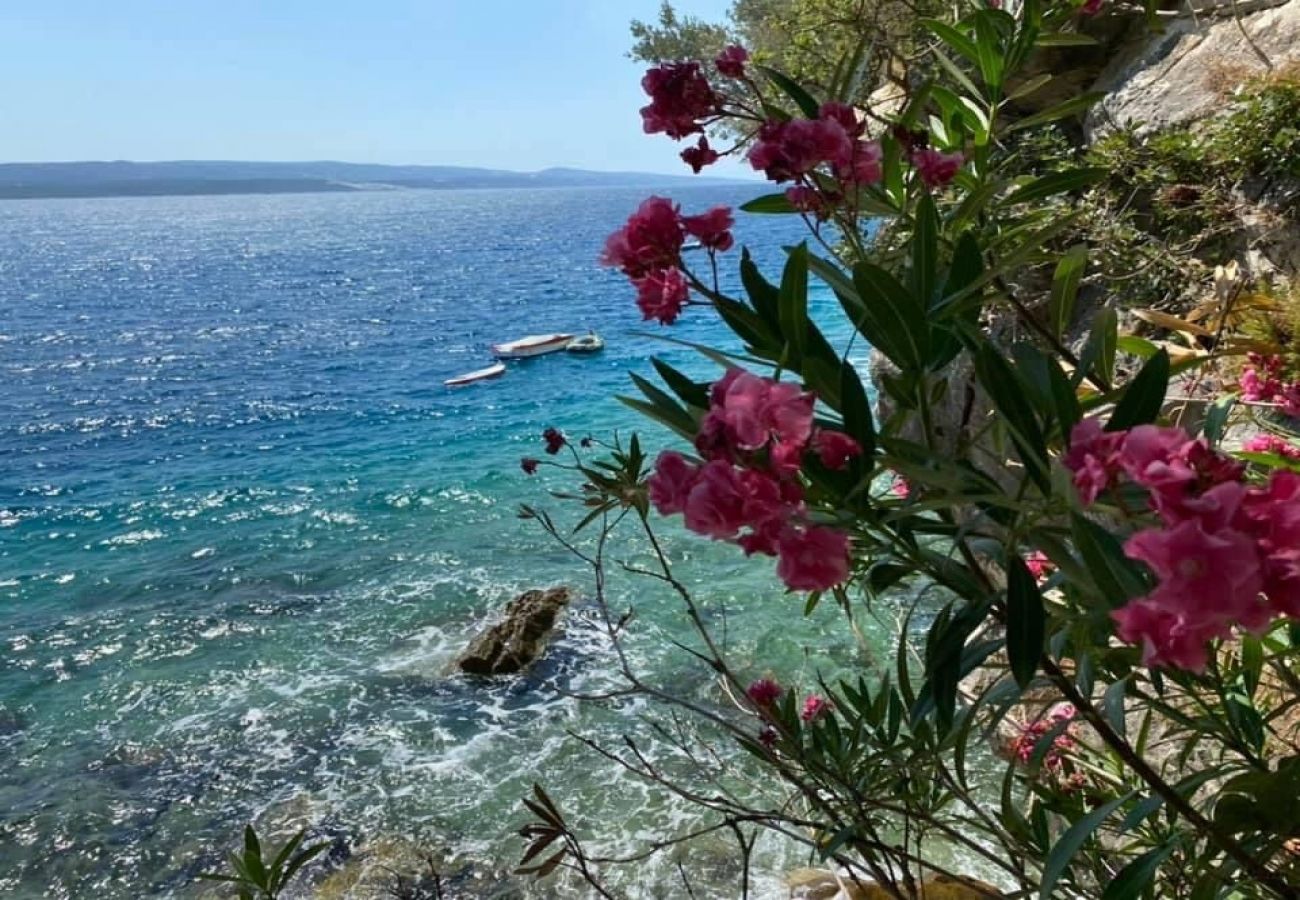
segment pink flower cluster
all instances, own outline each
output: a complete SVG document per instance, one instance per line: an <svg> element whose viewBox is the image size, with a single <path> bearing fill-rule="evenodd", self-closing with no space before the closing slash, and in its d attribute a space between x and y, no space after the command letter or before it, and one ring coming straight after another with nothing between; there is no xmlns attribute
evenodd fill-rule
<svg viewBox="0 0 1300 900"><path fill-rule="evenodd" d="M1212 639L1230 637L1234 626L1259 634L1278 616L1300 617L1300 474L1275 470L1266 486L1249 487L1243 482L1244 466L1212 450L1204 441L1191 439L1182 429L1143 425L1126 431L1104 432L1097 419L1086 419L1074 428L1065 461L1086 504L1124 479L1145 488L1162 525L1137 531L1125 544L1125 555L1146 564L1157 577L1157 588L1113 613L1120 639L1143 646L1143 664L1202 671L1208 661L1207 644Z"/></svg>
<svg viewBox="0 0 1300 900"><path fill-rule="evenodd" d="M682 216L679 206L665 198L653 196L643 202L622 228L608 236L600 260L601 264L621 269L631 280L637 291L637 304L646 320L655 319L664 324L674 323L689 299L689 282L681 266L681 253L687 236L693 236L709 253L724 252L732 247L734 240L730 230L734 222L731 209L719 205L697 216Z"/></svg>
<svg viewBox="0 0 1300 900"><path fill-rule="evenodd" d="M1247 440L1243 445L1243 450L1248 452L1274 454L1292 460L1300 460L1300 447L1278 436L1264 433L1256 435Z"/></svg>
<svg viewBox="0 0 1300 900"><path fill-rule="evenodd" d="M1043 716L1022 726L1007 748L1011 757L1022 765L1029 765L1040 740L1047 734L1065 723L1072 723L1077 717L1077 711L1072 704L1062 703L1055 706ZM1065 755L1076 746L1076 741L1070 733L1071 725L1067 725L1053 740L1051 745L1042 758L1043 769L1054 774L1059 773L1066 764Z"/></svg>
<svg viewBox="0 0 1300 900"><path fill-rule="evenodd" d="M763 171L768 179L778 182L801 180L819 166L827 165L838 180L847 185L870 185L881 181L881 148L878 142L864 140L865 126L852 107L841 103L822 104L818 118L768 122L763 125L749 154L750 165L756 170Z"/></svg>
<svg viewBox="0 0 1300 900"><path fill-rule="evenodd" d="M937 189L950 183L960 170L965 160L964 154L959 151L946 153L927 146L914 150L911 155L911 160L924 184L929 188Z"/></svg>
<svg viewBox="0 0 1300 900"><path fill-rule="evenodd" d="M663 133L674 139L681 139L692 134L703 132L705 121L719 111L720 99L703 74L698 62L673 62L654 67L647 71L641 82L643 89L651 99L651 103L640 110L646 134Z"/></svg>
<svg viewBox="0 0 1300 900"><path fill-rule="evenodd" d="M1252 352L1248 357L1249 366L1243 371L1240 381L1243 399L1252 402L1277 403L1285 415L1300 418L1300 381L1286 381L1283 374L1283 361L1277 355L1266 357Z"/></svg>
<svg viewBox="0 0 1300 900"><path fill-rule="evenodd" d="M682 513L688 529L715 539L735 542L746 552L778 557L777 574L793 590L826 590L844 581L849 572L848 536L842 531L808 522L802 486L796 478L810 449L830 468L842 468L862 450L849 435L813 430L813 397L793 384L773 381L735 368L711 387L710 409L701 423L694 445L704 461L698 464L671 450L660 454L649 482L650 500L662 515Z"/></svg>

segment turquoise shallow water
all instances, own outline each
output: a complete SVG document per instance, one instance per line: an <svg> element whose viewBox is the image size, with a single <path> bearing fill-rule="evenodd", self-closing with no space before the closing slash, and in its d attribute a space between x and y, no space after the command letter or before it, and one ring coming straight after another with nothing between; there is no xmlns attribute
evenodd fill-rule
<svg viewBox="0 0 1300 900"><path fill-rule="evenodd" d="M445 677L444 667L483 620L521 588L582 580L583 570L515 511L564 479L524 477L518 457L540 454L540 430L553 424L576 436L644 424L612 399L654 351L704 375L709 364L645 338L625 280L594 265L601 242L647 192L633 189L368 193L343 195L9 202L0 205L0 762L0 895L67 897L185 896L194 876L250 817L276 815L362 845L384 835L420 835L508 862L518 854L519 796L542 780L606 846L615 847L689 824L694 813L625 778L565 734L570 728L606 741L646 730L637 704L580 705L562 692L609 686L613 664L585 607L576 608L554 654L528 679L484 687ZM790 675L855 664L854 650L829 612L801 620L797 600L781 596L767 560L747 561L731 548L691 539L670 528L667 540L683 576L709 603L741 663ZM639 610L629 649L654 680L706 698L711 682L668 642L688 633L677 604L645 584L615 579L614 594ZM489 342L526 333L593 328L609 340L600 357L555 356L512 364L505 379L457 391L441 387L442 379L485 364ZM775 279L781 244L800 237L796 222L743 216L736 229ZM672 865L658 861L621 876L634 896L659 896ZM752 196L750 188L710 187L676 192L689 211ZM692 311L673 336L721 341L718 325ZM769 877L792 858L773 846L759 855Z"/></svg>

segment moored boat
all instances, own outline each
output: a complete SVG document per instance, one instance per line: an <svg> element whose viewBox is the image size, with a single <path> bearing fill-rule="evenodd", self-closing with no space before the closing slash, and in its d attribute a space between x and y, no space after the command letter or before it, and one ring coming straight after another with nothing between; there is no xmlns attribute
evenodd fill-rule
<svg viewBox="0 0 1300 900"><path fill-rule="evenodd" d="M445 386L459 386L496 378L502 375L506 370L504 363L498 362L487 367L464 374L444 381Z"/></svg>
<svg viewBox="0 0 1300 900"><path fill-rule="evenodd" d="M571 340L565 347L566 351L573 353L593 353L598 352L603 349L605 345L603 339L594 332L590 332L586 335L580 336Z"/></svg>
<svg viewBox="0 0 1300 900"><path fill-rule="evenodd" d="M558 334L532 335L515 340L492 345L492 352L498 359L526 358L562 350L575 336L571 334L556 333Z"/></svg>

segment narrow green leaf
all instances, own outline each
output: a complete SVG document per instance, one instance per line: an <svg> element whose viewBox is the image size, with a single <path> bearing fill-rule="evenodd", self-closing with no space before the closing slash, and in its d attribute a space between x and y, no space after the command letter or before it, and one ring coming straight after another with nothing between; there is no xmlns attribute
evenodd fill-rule
<svg viewBox="0 0 1300 900"><path fill-rule="evenodd" d="M1006 644L1009 662L1017 683L1024 690L1032 681L1042 654L1046 631L1046 619L1041 595L1034 578L1018 554L1008 549Z"/></svg>
<svg viewBox="0 0 1300 900"><path fill-rule="evenodd" d="M651 357L651 363L665 383L682 401L689 405L702 409L707 409L709 405L708 386L695 382L673 367L657 357Z"/></svg>
<svg viewBox="0 0 1300 900"><path fill-rule="evenodd" d="M1008 99L1013 101L1031 95L1046 85L1054 77L1052 73L1043 73L1043 74L1027 80L1019 84L1016 88L1009 92Z"/></svg>
<svg viewBox="0 0 1300 900"><path fill-rule="evenodd" d="M1115 310L1108 306L1100 309L1094 318L1088 338L1080 355L1080 365L1074 373L1072 379L1073 386L1078 387L1086 377L1095 376L1108 384L1113 380L1115 355L1118 341L1118 318Z"/></svg>
<svg viewBox="0 0 1300 900"><path fill-rule="evenodd" d="M994 22L992 11L982 10L974 16L978 65L983 79L989 90L989 95L994 98L1000 92L1004 70L1003 48L1000 34Z"/></svg>
<svg viewBox="0 0 1300 900"><path fill-rule="evenodd" d="M782 336L788 342L792 342L802 356L808 344L808 314L807 310L808 276L808 255L806 243L801 243L790 251L783 273L778 300L779 318Z"/></svg>
<svg viewBox="0 0 1300 900"><path fill-rule="evenodd" d="M1040 900L1050 900L1057 883L1066 872L1075 855L1101 824L1134 795L1130 792L1094 810L1074 823L1056 842L1052 847L1043 870L1040 886Z"/></svg>
<svg viewBox="0 0 1300 900"><path fill-rule="evenodd" d="M1007 205L1035 202L1055 195L1079 190L1099 181L1107 175L1109 170L1101 167L1083 167L1070 170L1050 173L1033 180L1012 192L1003 202Z"/></svg>
<svg viewBox="0 0 1300 900"><path fill-rule="evenodd" d="M689 443L694 440L696 428L694 421L687 427L681 418L669 413L664 413L652 403L638 398L623 396L616 396L618 401L667 427Z"/></svg>
<svg viewBox="0 0 1300 900"><path fill-rule="evenodd" d="M741 210L749 213L760 214L792 214L798 211L790 202L784 193L778 193L761 196L748 201L740 205Z"/></svg>
<svg viewBox="0 0 1300 900"><path fill-rule="evenodd" d="M1075 245L1063 254L1057 265L1052 282L1049 304L1049 324L1054 334L1059 338L1068 330L1072 318L1077 293L1087 262L1087 247L1083 245Z"/></svg>
<svg viewBox="0 0 1300 900"><path fill-rule="evenodd" d="M760 65L755 67L760 71L792 100L806 117L813 119L818 118L820 111L820 104L803 87L783 73L770 67Z"/></svg>
<svg viewBox="0 0 1300 900"><path fill-rule="evenodd" d="M1077 514L1071 514L1072 534L1076 548L1082 557L1089 574L1112 609L1123 606L1133 597L1146 592L1147 588L1146 582L1136 564L1126 557L1117 538L1104 528Z"/></svg>
<svg viewBox="0 0 1300 900"><path fill-rule="evenodd" d="M989 394L997 410L1002 416L1027 472L1044 492L1050 491L1046 445L1041 427L1027 399L1027 391L1016 372L992 345L984 343L975 354L975 369L980 384Z"/></svg>
<svg viewBox="0 0 1300 900"><path fill-rule="evenodd" d="M876 434L874 420L868 396L861 379L851 364L846 360L841 365L841 411L847 433L858 442L862 450L862 460L869 472L870 466L869 459L874 455L876 444Z"/></svg>
<svg viewBox="0 0 1300 900"><path fill-rule="evenodd" d="M929 327L922 307L888 271L872 263L863 262L854 267L853 282L868 314L878 333L875 337L864 333L870 342L888 356L890 347L899 355L890 359L905 372L918 370L928 356ZM876 338L883 338L884 344L877 343Z"/></svg>
<svg viewBox="0 0 1300 900"><path fill-rule="evenodd" d="M1057 32L1039 35L1034 44L1039 47L1097 46L1097 40L1091 36L1077 32Z"/></svg>
<svg viewBox="0 0 1300 900"><path fill-rule="evenodd" d="M1203 434L1212 447L1216 447L1222 442L1226 429L1228 420L1236 403L1236 398L1232 396L1226 396L1215 401L1208 409L1202 428Z"/></svg>
<svg viewBox="0 0 1300 900"><path fill-rule="evenodd" d="M1146 889L1154 884L1154 880L1160 866L1164 862L1177 846L1176 842L1170 842L1148 851L1125 865L1106 886L1102 895L1102 900L1140 900Z"/></svg>
<svg viewBox="0 0 1300 900"><path fill-rule="evenodd" d="M1036 114L1017 120L1008 126L1007 131L1012 132L1032 128L1055 121L1083 113L1098 101L1106 96L1105 92L1096 91L1083 94Z"/></svg>
<svg viewBox="0 0 1300 900"><path fill-rule="evenodd" d="M933 304L938 275L939 231L940 227L938 211L931 196L925 192L918 203L915 218L913 238L913 254L911 262L910 285L913 294L927 309Z"/></svg>
<svg viewBox="0 0 1300 900"><path fill-rule="evenodd" d="M1167 351L1162 349L1153 357L1147 361L1134 379L1129 384L1106 425L1106 431L1118 431L1153 422L1157 419L1163 406L1170 376L1170 359Z"/></svg>
<svg viewBox="0 0 1300 900"><path fill-rule="evenodd" d="M946 45L973 64L979 64L979 52L975 41L948 23L935 19L923 19L922 24L929 29L943 41Z"/></svg>

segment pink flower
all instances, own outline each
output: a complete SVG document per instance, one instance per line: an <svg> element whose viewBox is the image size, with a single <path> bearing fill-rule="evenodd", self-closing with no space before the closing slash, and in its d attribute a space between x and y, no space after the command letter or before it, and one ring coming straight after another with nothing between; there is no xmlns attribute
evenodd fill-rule
<svg viewBox="0 0 1300 900"><path fill-rule="evenodd" d="M1025 560L1026 566L1033 577L1040 583L1054 570L1055 566L1047 556L1041 551L1033 551Z"/></svg>
<svg viewBox="0 0 1300 900"><path fill-rule="evenodd" d="M806 723L812 723L826 716L833 708L831 702L817 694L812 694L807 697L802 707L799 717Z"/></svg>
<svg viewBox="0 0 1300 900"><path fill-rule="evenodd" d="M1263 561L1264 591L1275 614L1300 618L1300 474L1288 471L1273 471L1266 487L1250 489L1242 503L1242 523L1256 538Z"/></svg>
<svg viewBox="0 0 1300 900"><path fill-rule="evenodd" d="M1082 420L1072 429L1069 448L1062 460L1063 464L1075 474L1073 480L1084 506L1091 505L1099 495L1113 485L1120 470L1119 453L1124 437L1121 433L1105 432L1099 419L1093 417Z"/></svg>
<svg viewBox="0 0 1300 900"><path fill-rule="evenodd" d="M557 429L552 427L546 429L543 433L543 438L546 444L546 453L553 455L558 454L567 442L565 436Z"/></svg>
<svg viewBox="0 0 1300 900"><path fill-rule="evenodd" d="M769 725L765 725L759 730L757 738L761 745L770 749L776 744L779 738L779 734L773 726Z"/></svg>
<svg viewBox="0 0 1300 900"><path fill-rule="evenodd" d="M890 488L891 493L900 498L905 499L909 497L911 492L910 484L900 475L895 475Z"/></svg>
<svg viewBox="0 0 1300 900"><path fill-rule="evenodd" d="M847 466L850 460L860 455L862 450L858 442L848 435L838 431L822 429L816 432L813 438L813 445L823 466L833 470L842 470Z"/></svg>
<svg viewBox="0 0 1300 900"><path fill-rule="evenodd" d="M849 572L849 542L847 533L827 527L810 525L805 527L791 527L784 530L778 540L778 576L790 589L804 591L828 590L846 580Z"/></svg>
<svg viewBox="0 0 1300 900"><path fill-rule="evenodd" d="M668 325L672 324L680 314L689 297L689 287L685 276L680 269L673 268L651 272L634 280L637 291L637 304L645 320L657 319L661 324Z"/></svg>
<svg viewBox="0 0 1300 900"><path fill-rule="evenodd" d="M1110 614L1116 625L1116 634L1122 641L1143 646L1142 661L1144 665L1155 667L1174 667L1196 672L1204 671L1208 661L1208 641L1227 636L1229 629L1216 622L1195 622L1173 611L1172 605L1157 598L1135 600Z"/></svg>
<svg viewBox="0 0 1300 900"><path fill-rule="evenodd" d="M778 182L790 180L806 174L823 163L830 164L833 168L847 165L852 159L853 143L849 135L838 121L830 119L795 119L787 122L769 122L760 129L758 139L750 150L749 157L752 168L764 172L769 179Z"/></svg>
<svg viewBox="0 0 1300 900"><path fill-rule="evenodd" d="M678 207L666 198L652 196L643 202L622 228L609 236L600 260L602 265L620 268L625 274L634 279L654 271L676 268L685 236Z"/></svg>
<svg viewBox="0 0 1300 900"><path fill-rule="evenodd" d="M778 700L783 692L782 686L773 679L763 678L753 682L748 688L746 692L750 700L756 705L762 707L770 706Z"/></svg>
<svg viewBox="0 0 1300 900"><path fill-rule="evenodd" d="M661 515L667 515L683 512L688 496L698 477L698 467L690 463L679 453L672 451L661 452L656 461L655 471L648 480L649 496L652 503Z"/></svg>
<svg viewBox="0 0 1300 900"><path fill-rule="evenodd" d="M933 189L945 186L953 179L960 170L964 162L964 154L960 151L946 153L927 146L914 151L911 156L911 160L926 187Z"/></svg>
<svg viewBox="0 0 1300 900"><path fill-rule="evenodd" d="M802 391L800 387L791 382L772 382L762 412L765 423L779 441L790 441L800 444L806 443L812 435L814 399L812 394Z"/></svg>
<svg viewBox="0 0 1300 900"><path fill-rule="evenodd" d="M722 75L733 78L742 78L745 74L744 67L749 57L748 51L744 47L737 45L732 45L724 49L715 59L715 66Z"/></svg>
<svg viewBox="0 0 1300 900"><path fill-rule="evenodd" d="M1063 723L1072 722L1078 713L1070 704L1059 704L1046 715L1023 725L1007 749L1013 759L1023 765L1027 765L1032 760L1040 742ZM1055 736L1042 757L1042 765L1045 770L1054 774L1059 773L1067 764L1066 754L1075 747L1076 743L1068 726Z"/></svg>
<svg viewBox="0 0 1300 900"><path fill-rule="evenodd" d="M734 224L734 218L730 208L719 204L701 215L683 217L682 223L687 233L700 241L701 245L709 249L725 252L733 246L733 237L730 230Z"/></svg>
<svg viewBox="0 0 1300 900"><path fill-rule="evenodd" d="M804 185L795 185L785 190L784 195L794 209L800 212L813 214L820 220L824 220L829 216L830 210L822 195L814 188Z"/></svg>
<svg viewBox="0 0 1300 900"><path fill-rule="evenodd" d="M686 526L693 531L720 540L734 539L741 528L746 524L745 509L745 486L731 464L723 461L713 461L705 464L699 471L698 477L687 495L684 508Z"/></svg>
<svg viewBox="0 0 1300 900"><path fill-rule="evenodd" d="M828 102L822 104L819 110L819 119L833 121L839 124L850 138L858 138L865 132L866 124L864 120L860 119L857 110L850 105L838 102Z"/></svg>
<svg viewBox="0 0 1300 900"><path fill-rule="evenodd" d="M642 80L642 86L652 102L641 109L644 130L646 134L663 133L676 140L703 131L702 121L718 111L719 99L702 73L699 64L695 62L666 63L648 70Z"/></svg>
<svg viewBox="0 0 1300 900"><path fill-rule="evenodd" d="M526 458L521 459L520 464L521 468L525 474L532 475L536 473L540 462L534 458Z"/></svg>
<svg viewBox="0 0 1300 900"><path fill-rule="evenodd" d="M883 151L878 141L859 141L855 143L849 165L841 168L837 173L841 179L859 186L876 184L882 180L883 174L882 163Z"/></svg>
<svg viewBox="0 0 1300 900"><path fill-rule="evenodd" d="M1099 13L1104 3L1104 0L1088 0L1081 6L1080 11L1083 15L1090 16L1094 16Z"/></svg>
<svg viewBox="0 0 1300 900"><path fill-rule="evenodd" d="M699 174L703 168L714 163L719 159L719 155L709 144L707 137L701 136L695 146L687 148L681 152L680 156L692 169L695 174Z"/></svg>

